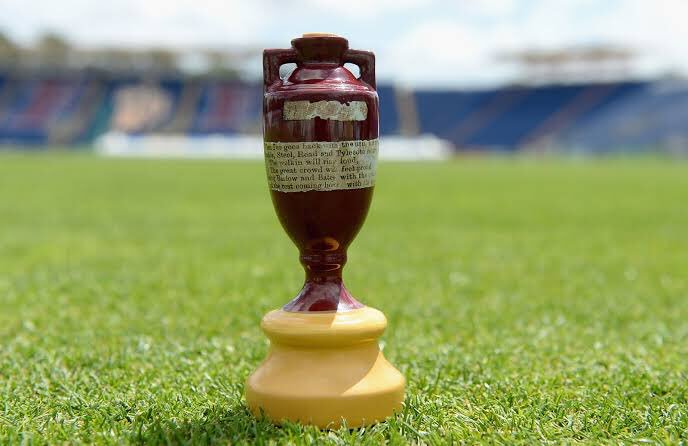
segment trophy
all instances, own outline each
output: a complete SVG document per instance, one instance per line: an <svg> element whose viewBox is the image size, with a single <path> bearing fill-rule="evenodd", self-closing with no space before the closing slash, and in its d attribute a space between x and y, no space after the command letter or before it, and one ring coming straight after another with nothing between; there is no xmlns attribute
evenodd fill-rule
<svg viewBox="0 0 688 446"><path fill-rule="evenodd" d="M298 295L281 309L269 312L262 320L261 327L271 342L268 356L246 382L246 400L251 411L257 416L265 416L276 423L291 421L327 428L365 426L381 421L400 409L404 396L405 378L383 356L377 342L387 325L384 313L358 302L345 287L341 274L347 259L347 249L362 226L370 205L374 188L378 147L379 119L378 97L375 88L375 58L372 52L349 49L347 39L331 34L311 33L292 40L290 49L264 50L264 150L267 175L272 201L281 224L298 249L300 261L305 270L305 283ZM279 77L280 65L297 64L294 70L286 80ZM344 66L348 62L360 68L358 79Z"/></svg>

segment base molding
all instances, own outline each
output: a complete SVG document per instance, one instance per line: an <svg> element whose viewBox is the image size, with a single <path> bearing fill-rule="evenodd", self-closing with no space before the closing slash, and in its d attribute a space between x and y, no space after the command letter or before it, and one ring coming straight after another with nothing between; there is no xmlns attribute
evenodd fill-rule
<svg viewBox="0 0 688 446"><path fill-rule="evenodd" d="M285 420L314 425L323 428L337 428L344 423L353 428L376 423L399 411L404 398L405 378L385 358L378 345L378 340L387 325L384 313L369 307L343 312L288 312L281 310L272 311L263 318L261 327L272 343L266 360L249 377L246 384L246 400L251 411L257 416L263 414L277 424Z"/></svg>

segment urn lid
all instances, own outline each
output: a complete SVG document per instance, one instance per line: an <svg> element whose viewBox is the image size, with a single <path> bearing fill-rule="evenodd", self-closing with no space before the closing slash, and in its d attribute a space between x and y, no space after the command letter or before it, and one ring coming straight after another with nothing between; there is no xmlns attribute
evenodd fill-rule
<svg viewBox="0 0 688 446"><path fill-rule="evenodd" d="M341 63L345 53L349 46L348 39L331 33L306 33L301 36L292 40L292 46L296 51L301 62L306 63Z"/></svg>

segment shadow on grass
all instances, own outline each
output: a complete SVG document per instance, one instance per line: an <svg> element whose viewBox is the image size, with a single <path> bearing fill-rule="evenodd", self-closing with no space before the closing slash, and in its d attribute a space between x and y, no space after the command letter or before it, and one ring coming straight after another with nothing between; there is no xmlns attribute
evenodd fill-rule
<svg viewBox="0 0 688 446"><path fill-rule="evenodd" d="M177 422L173 420L157 420L134 436L132 443L139 444L194 445L199 444L208 445L223 444L306 444L321 443L327 440L332 441L332 436L341 437L338 442L349 444L369 444L376 445L389 441L402 443L406 442L403 437L405 429L400 423L410 428L410 426L397 417L375 426L358 429L349 429L344 427L331 431L289 422L280 427L274 425L265 418L254 418L244 404L235 404L229 408L217 407L207 409L195 420Z"/></svg>
<svg viewBox="0 0 688 446"><path fill-rule="evenodd" d="M222 407L207 408L199 418L189 421L176 422L172 420L166 421L157 421L136 437L135 442L141 444L207 444L266 443L286 435L283 430L264 419L258 419L252 416L246 407L240 403L229 408Z"/></svg>

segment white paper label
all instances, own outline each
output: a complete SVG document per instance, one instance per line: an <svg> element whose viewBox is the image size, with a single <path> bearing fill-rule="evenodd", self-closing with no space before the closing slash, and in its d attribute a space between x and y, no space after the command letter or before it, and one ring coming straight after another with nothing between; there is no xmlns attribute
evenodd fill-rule
<svg viewBox="0 0 688 446"><path fill-rule="evenodd" d="M283 192L328 191L366 188L374 186L378 148L378 139L332 142L264 142L264 148L268 181L271 189Z"/></svg>
<svg viewBox="0 0 688 446"><path fill-rule="evenodd" d="M338 101L323 101L312 102L306 100L302 101L285 101L283 108L283 120L310 120L317 117L326 120L349 121L363 121L367 119L368 109L366 102L362 101L353 101L346 103L342 103Z"/></svg>

